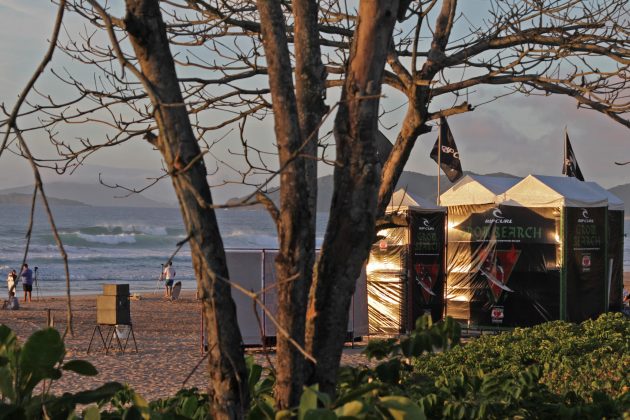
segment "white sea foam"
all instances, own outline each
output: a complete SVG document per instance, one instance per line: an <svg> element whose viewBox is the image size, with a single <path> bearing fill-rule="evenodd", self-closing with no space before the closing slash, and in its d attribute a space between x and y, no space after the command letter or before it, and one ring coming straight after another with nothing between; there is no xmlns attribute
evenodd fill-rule
<svg viewBox="0 0 630 420"><path fill-rule="evenodd" d="M93 235L81 233L77 233L78 237L88 242L114 245L118 244L127 243L135 243L136 241L135 234L128 234L104 235L106 234Z"/></svg>
<svg viewBox="0 0 630 420"><path fill-rule="evenodd" d="M150 235L159 236L166 236L168 235L166 227L154 226L144 226L142 225L138 226L135 225L131 226L131 231L134 232L138 232Z"/></svg>

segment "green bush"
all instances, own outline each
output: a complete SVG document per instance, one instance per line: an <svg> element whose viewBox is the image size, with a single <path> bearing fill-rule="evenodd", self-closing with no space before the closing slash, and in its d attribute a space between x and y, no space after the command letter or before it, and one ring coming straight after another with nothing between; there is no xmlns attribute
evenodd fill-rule
<svg viewBox="0 0 630 420"><path fill-rule="evenodd" d="M5 325L0 325L0 419L38 419L42 418L65 419L73 415L75 407L80 404L102 403L108 401L123 386L117 383L108 383L94 390L80 392L75 394L65 393L61 396L52 396L45 391L40 394L34 394L35 387L44 381L53 381L59 379L64 371L72 371L81 375L93 376L98 372L88 361L72 360L64 363L65 346L57 330L49 328L34 332L22 346L13 331ZM50 385L42 387L50 389Z"/></svg>
<svg viewBox="0 0 630 420"><path fill-rule="evenodd" d="M618 312L601 315L597 320L590 320L578 325L560 321L549 322L530 328L518 328L510 332L492 336L483 336L449 352L424 356L414 361L415 379L427 378L432 381L442 375L449 376L464 371L480 370L487 374L506 379L511 378L531 366L537 366L541 369L540 382L548 387L551 392L561 395L571 392L587 400L591 400L593 392L602 392L613 398L620 398L628 394L630 361L630 321Z"/></svg>
<svg viewBox="0 0 630 420"><path fill-rule="evenodd" d="M252 400L247 419L389 419L584 418L630 418L629 368L630 364L630 321L621 314L604 314L599 319L578 325L557 321L530 328L521 328L494 336L483 336L460 346L460 326L450 318L434 325L428 316L419 319L412 334L399 340L372 340L363 353L380 362L374 367L343 367L339 372L337 398L319 392L317 385L305 388L298 407L276 412L273 398L274 372L255 364L252 358L247 358L248 384ZM174 397L148 402L129 388L113 382L96 390L60 396L33 395L36 383L58 379L64 369L84 374L96 374L90 363L79 361L63 362L63 342L55 330L49 329L36 332L21 348L10 330L2 325L0 329L0 418L42 418L43 406L50 418L77 418L73 411L77 404L89 405L81 415L87 420L110 419L210 419L208 396L195 389L182 389Z"/></svg>
<svg viewBox="0 0 630 420"><path fill-rule="evenodd" d="M482 336L447 352L424 355L414 359L412 372L403 379L401 389L421 401L428 416L438 418L494 418L512 416L531 418L617 418L629 413L630 405L628 370L630 366L630 321L621 314L610 313L578 325L556 321L529 328L523 328L493 336Z"/></svg>

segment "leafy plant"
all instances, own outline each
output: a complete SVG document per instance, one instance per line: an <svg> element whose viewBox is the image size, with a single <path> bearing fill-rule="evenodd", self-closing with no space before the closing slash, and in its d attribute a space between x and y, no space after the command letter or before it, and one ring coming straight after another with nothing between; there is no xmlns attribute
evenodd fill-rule
<svg viewBox="0 0 630 420"><path fill-rule="evenodd" d="M81 375L93 376L97 374L95 367L87 361L73 360L63 363L65 352L65 346L57 330L51 328L35 331L21 347L14 332L5 325L0 325L0 419L20 419L25 418L34 419L41 418L45 412L48 418L67 418L78 404L88 404L108 400L122 385L115 383L109 383L97 389L73 394L67 393L59 397L46 394L48 393L34 394L36 386L47 380L53 381L62 377L62 371L72 371Z"/></svg>

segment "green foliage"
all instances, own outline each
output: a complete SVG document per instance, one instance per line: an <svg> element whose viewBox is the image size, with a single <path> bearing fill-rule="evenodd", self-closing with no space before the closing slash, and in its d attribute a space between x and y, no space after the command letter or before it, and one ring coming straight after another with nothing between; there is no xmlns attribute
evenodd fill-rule
<svg viewBox="0 0 630 420"><path fill-rule="evenodd" d="M89 362L75 360L64 363L65 346L57 330L50 328L37 331L30 336L23 346L19 343L15 334L6 325L0 325L0 419L43 418L44 410L49 418L68 418L78 404L88 404L109 400L122 385L114 383L107 384L95 390L82 392L75 394L66 393L59 397L43 393L37 395L33 393L37 385L48 380L53 381L61 378L63 370L72 371L82 375L96 375L97 371Z"/></svg>
<svg viewBox="0 0 630 420"><path fill-rule="evenodd" d="M630 366L630 321L621 314L605 314L598 319L577 325L559 321L547 323L531 328L518 328L511 332L493 336L484 336L465 345L444 353L428 354L414 359L414 371L404 379L404 390L420 400L428 416L438 418L494 418L507 416L581 418L621 417L630 407L628 370Z"/></svg>
<svg viewBox="0 0 630 420"><path fill-rule="evenodd" d="M418 320L415 331L400 340L371 340L363 353L380 362L374 367L342 367L339 373L336 399L320 391L317 385L305 387L298 406L288 410L277 411L274 407L273 389L275 382L274 372L254 363L251 357L246 358L251 405L247 416L249 420L311 419L406 419L585 418L630 418L630 386L627 372L630 367L630 321L619 314L606 314L595 320L576 325L563 322L554 322L492 336L485 336L460 346L460 326L450 318L434 325L428 316ZM82 418L90 420L113 419L211 419L209 396L194 389L182 389L172 397L148 402L130 388L113 382L93 390L59 396L33 395L34 386L43 381L58 379L64 370L86 375L96 375L96 369L86 361L63 362L65 350L59 334L53 329L38 331L21 347L11 329L0 325L0 419L42 418L42 405L51 419L75 419L74 409L79 404L84 406Z"/></svg>

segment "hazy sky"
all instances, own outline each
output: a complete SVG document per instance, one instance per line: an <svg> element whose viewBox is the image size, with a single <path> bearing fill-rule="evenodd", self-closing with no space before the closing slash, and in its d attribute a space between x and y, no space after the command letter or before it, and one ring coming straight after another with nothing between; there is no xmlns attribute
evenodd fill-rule
<svg viewBox="0 0 630 420"><path fill-rule="evenodd" d="M522 176L532 173L547 175L561 175L563 152L563 132L566 124L580 166L585 178L609 187L630 182L630 166L617 166L612 162L630 160L630 131L607 117L593 111L576 109L576 102L566 97L533 97L511 96L481 107L471 112L451 118L449 122L459 149L464 169L480 173L507 172ZM0 101L10 108L15 102L16 96L33 72L46 49L56 8L45 0L0 0L0 49L3 58L0 62ZM144 142L139 141L114 150L108 150L93 155L87 162L107 167L146 169L147 176L159 174L161 163L159 154ZM0 159L0 189L29 184L33 178L27 163L5 153ZM435 163L427 157L436 137L435 132L420 137L405 170L435 175L437 169ZM45 175L48 182L56 180L97 182L97 174L82 171L72 178L56 176L50 173ZM393 109L404 101L399 95L389 94L383 103L386 108ZM153 197L166 194L170 186L167 182L149 195ZM220 200L240 194L235 190L224 190L218 193ZM43 138L27 137L34 150L39 150ZM262 125L265 129L261 136L272 139L273 133L270 122ZM405 111L404 106L398 113L388 116L389 122L400 121ZM110 171L111 180L121 176L122 172ZM216 174L214 181L219 182L222 175ZM387 134L393 136L395 128Z"/></svg>

